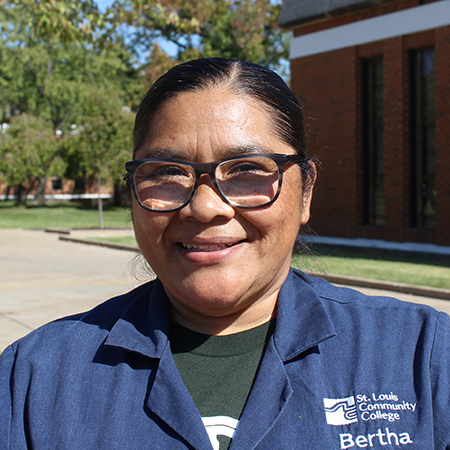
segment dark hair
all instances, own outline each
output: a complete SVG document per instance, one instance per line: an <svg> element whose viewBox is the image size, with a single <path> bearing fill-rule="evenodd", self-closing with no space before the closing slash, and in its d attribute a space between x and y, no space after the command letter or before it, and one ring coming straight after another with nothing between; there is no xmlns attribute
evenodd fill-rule
<svg viewBox="0 0 450 450"><path fill-rule="evenodd" d="M143 100L137 113L133 135L133 157L137 151L147 140L151 132L151 125L154 118L164 104L169 100L186 92L199 91L216 87L222 86L237 94L244 94L256 100L258 104L264 108L270 116L274 127L274 131L280 139L292 147L300 155L306 159L306 148L303 116L301 107L298 101L284 81L273 71L256 64L244 61L224 58L208 58L195 60L175 66L157 80L150 89ZM308 182L311 164L302 164L304 182Z"/></svg>

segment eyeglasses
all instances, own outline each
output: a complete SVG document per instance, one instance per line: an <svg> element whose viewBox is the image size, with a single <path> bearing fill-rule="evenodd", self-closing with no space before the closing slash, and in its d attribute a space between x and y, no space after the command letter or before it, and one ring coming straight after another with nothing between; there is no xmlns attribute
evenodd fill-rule
<svg viewBox="0 0 450 450"><path fill-rule="evenodd" d="M284 167L291 163L301 163L305 161L304 157L297 155L269 154L250 154L225 159L220 161L204 164L164 158L152 158L135 160L126 163L126 169L129 175L135 197L141 207L149 211L162 212L169 212L179 210L188 204L195 194L201 175L205 174L209 175L215 188L222 199L227 203L235 207L246 209L258 208L270 205L278 198L282 184Z"/></svg>

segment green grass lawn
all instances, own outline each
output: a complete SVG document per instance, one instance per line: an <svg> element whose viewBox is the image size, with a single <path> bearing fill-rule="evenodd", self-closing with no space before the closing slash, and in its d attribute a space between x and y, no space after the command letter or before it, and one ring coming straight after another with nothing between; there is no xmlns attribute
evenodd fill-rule
<svg viewBox="0 0 450 450"><path fill-rule="evenodd" d="M412 255L399 255L391 254L387 251L381 252L347 249L333 249L329 247L316 247L312 257L295 254L292 260L292 265L303 270L311 271L319 275L325 273L367 278L395 282L432 287L444 289L450 289L450 261L427 257L420 257Z"/></svg>
<svg viewBox="0 0 450 450"><path fill-rule="evenodd" d="M70 228L94 228L99 227L99 217L97 207L79 202L50 202L45 206L37 206L15 207L12 201L0 202L0 229L15 228L44 229L53 227ZM104 206L104 224L105 228L121 228L130 226L130 214L126 209L112 206Z"/></svg>

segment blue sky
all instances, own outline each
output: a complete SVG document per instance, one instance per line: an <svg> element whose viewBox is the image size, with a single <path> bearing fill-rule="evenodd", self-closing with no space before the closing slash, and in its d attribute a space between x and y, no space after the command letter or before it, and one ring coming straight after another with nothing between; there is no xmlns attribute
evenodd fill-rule
<svg viewBox="0 0 450 450"><path fill-rule="evenodd" d="M96 2L100 9L103 10L108 6L109 6L115 1L113 0L97 0Z"/></svg>

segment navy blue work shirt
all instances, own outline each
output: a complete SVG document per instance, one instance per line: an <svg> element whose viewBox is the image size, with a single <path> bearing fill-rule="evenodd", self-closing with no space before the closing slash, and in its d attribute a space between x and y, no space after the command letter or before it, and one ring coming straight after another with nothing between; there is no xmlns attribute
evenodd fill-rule
<svg viewBox="0 0 450 450"><path fill-rule="evenodd" d="M335 287L320 279L313 278L292 269L279 294L275 330L267 348L229 449L335 450L368 448L372 449L437 450L450 449L450 386L449 317L428 307L380 297L369 297L353 290ZM211 450L212 446L200 416L175 366L168 341L169 304L160 281L156 280L104 303L87 313L58 320L40 328L7 348L0 357L0 450L99 450L186 449Z"/></svg>

